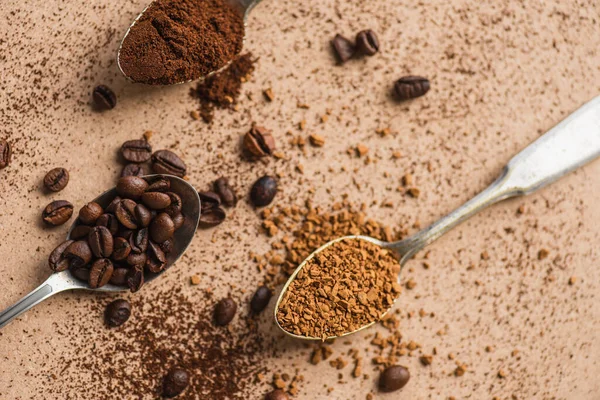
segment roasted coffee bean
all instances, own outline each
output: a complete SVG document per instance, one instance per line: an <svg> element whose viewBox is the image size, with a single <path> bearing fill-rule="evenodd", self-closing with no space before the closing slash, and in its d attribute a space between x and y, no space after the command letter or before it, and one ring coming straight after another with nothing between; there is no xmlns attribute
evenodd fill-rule
<svg viewBox="0 0 600 400"><path fill-rule="evenodd" d="M357 52L364 55L371 56L378 52L380 47L378 38L374 31L370 30L364 30L359 32L356 37L356 48Z"/></svg>
<svg viewBox="0 0 600 400"><path fill-rule="evenodd" d="M170 189L170 182L167 178L159 177L148 186L147 192L168 192Z"/></svg>
<svg viewBox="0 0 600 400"><path fill-rule="evenodd" d="M76 267L70 266L70 273L76 278L84 282L89 282L90 270L88 266L84 266Z"/></svg>
<svg viewBox="0 0 600 400"><path fill-rule="evenodd" d="M120 177L121 177L133 176L140 177L144 176L148 174L146 169L143 165L132 163L130 163L125 166L122 170Z"/></svg>
<svg viewBox="0 0 600 400"><path fill-rule="evenodd" d="M136 232L130 237L129 242L132 252L137 253L145 253L147 249L148 245L148 228L143 228Z"/></svg>
<svg viewBox="0 0 600 400"><path fill-rule="evenodd" d="M183 204L181 199L180 196L173 192L167 192L171 200L171 204L166 208L162 211L171 216L171 217L180 213L181 213Z"/></svg>
<svg viewBox="0 0 600 400"><path fill-rule="evenodd" d="M128 199L122 199L119 203L116 208L115 214L119 222L126 228L134 230L138 228L137 219L135 213L135 209L137 204L132 200Z"/></svg>
<svg viewBox="0 0 600 400"><path fill-rule="evenodd" d="M74 227L69 236L70 239L78 240L79 239L87 238L88 235L92 227L85 225L78 225Z"/></svg>
<svg viewBox="0 0 600 400"><path fill-rule="evenodd" d="M381 391L387 392L391 392L400 389L406 385L409 380L410 376L409 370L404 367L395 365L397 366L391 366L387 368L381 373L379 381L379 387Z"/></svg>
<svg viewBox="0 0 600 400"><path fill-rule="evenodd" d="M250 307L252 312L256 314L260 313L267 307L270 300L272 296L272 291L266 286L260 286L256 291L253 296L251 300Z"/></svg>
<svg viewBox="0 0 600 400"><path fill-rule="evenodd" d="M414 76L407 76L401 78L397 80L394 86L394 91L395 95L398 100L406 100L411 99L422 96L428 92L430 88L430 83L428 79L422 77Z"/></svg>
<svg viewBox="0 0 600 400"><path fill-rule="evenodd" d="M144 274L142 268L135 267L130 269L126 279L127 285L132 292L136 292L143 286L144 282Z"/></svg>
<svg viewBox="0 0 600 400"><path fill-rule="evenodd" d="M169 398L175 397L181 393L186 389L189 384L189 380L190 380L188 372L182 368L174 367L167 374L164 379L163 386L163 396Z"/></svg>
<svg viewBox="0 0 600 400"><path fill-rule="evenodd" d="M76 269L82 267L86 265L91 261L92 257L92 252L87 241L80 240L72 243L64 250L63 256L69 259L69 263L70 267Z"/></svg>
<svg viewBox="0 0 600 400"><path fill-rule="evenodd" d="M224 177L221 177L214 182L214 188L215 192L220 196L221 201L225 206L232 207L237 204L237 196L234 190L230 185L228 179Z"/></svg>
<svg viewBox="0 0 600 400"><path fill-rule="evenodd" d="M116 106L117 100L115 93L111 89L104 85L100 85L94 88L92 96L96 107L101 110L105 110L112 109Z"/></svg>
<svg viewBox="0 0 600 400"><path fill-rule="evenodd" d="M129 268L115 267L113 271L113 273L109 282L110 283L117 286L125 286L127 285L127 281L126 279L129 272Z"/></svg>
<svg viewBox="0 0 600 400"><path fill-rule="evenodd" d="M119 227L118 221L115 215L107 213L106 213L102 215L96 220L96 226L103 226L107 228L110 232L112 235L116 235L118 231Z"/></svg>
<svg viewBox="0 0 600 400"><path fill-rule="evenodd" d="M235 316L237 309L237 305L234 300L228 297L223 299L218 302L215 308L214 312L214 316L216 325L220 326L224 326L228 324L232 321Z"/></svg>
<svg viewBox="0 0 600 400"><path fill-rule="evenodd" d="M162 249L165 254L168 254L172 252L174 247L174 243L172 239L169 239L160 244L161 251Z"/></svg>
<svg viewBox="0 0 600 400"><path fill-rule="evenodd" d="M136 267L143 268L147 260L147 255L144 253L137 253L131 252L127 258L126 260L127 264L131 265L132 267Z"/></svg>
<svg viewBox="0 0 600 400"><path fill-rule="evenodd" d="M153 241L157 243L161 243L168 239L172 238L175 228L173 221L169 215L165 213L160 213L153 220L150 225L150 236Z"/></svg>
<svg viewBox="0 0 600 400"><path fill-rule="evenodd" d="M289 398L287 394L283 391L279 389L276 389L266 394L265 399L266 400L289 400Z"/></svg>
<svg viewBox="0 0 600 400"><path fill-rule="evenodd" d="M143 203L150 208L156 210L161 210L167 208L171 203L171 199L169 195L165 193L156 191L154 192L147 192L143 194L141 198Z"/></svg>
<svg viewBox="0 0 600 400"><path fill-rule="evenodd" d="M104 315L105 319L105 322L108 327L116 327L120 326L126 322L130 318L131 312L131 306L129 302L123 299L117 299L107 305Z"/></svg>
<svg viewBox="0 0 600 400"><path fill-rule="evenodd" d="M133 230L121 226L116 236L124 238L127 240L129 240L131 236L134 232Z"/></svg>
<svg viewBox="0 0 600 400"><path fill-rule="evenodd" d="M182 227L185 221L185 216L184 218L183 214L180 213L172 217L173 222L175 231L176 231Z"/></svg>
<svg viewBox="0 0 600 400"><path fill-rule="evenodd" d="M114 240L113 249L112 259L115 261L122 261L126 259L129 255L131 251L131 246L128 240L124 238L120 237L116 237Z"/></svg>
<svg viewBox="0 0 600 400"><path fill-rule="evenodd" d="M263 176L255 182L251 189L250 198L253 204L257 207L262 207L270 204L273 200L277 192L277 183L276 179L270 176Z"/></svg>
<svg viewBox="0 0 600 400"><path fill-rule="evenodd" d="M73 206L70 202L62 200L52 202L45 207L42 213L42 217L44 222L49 225L56 226L62 225L70 219L73 213Z"/></svg>
<svg viewBox="0 0 600 400"><path fill-rule="evenodd" d="M270 130L260 126L253 125L250 130L250 131L245 134L243 141L244 150L252 157L261 158L272 154L275 149L275 142Z"/></svg>
<svg viewBox="0 0 600 400"><path fill-rule="evenodd" d="M152 151L152 147L147 141L143 139L137 140L131 140L124 142L121 148L121 153L124 159L130 162L135 163L141 163L146 162L151 159Z"/></svg>
<svg viewBox="0 0 600 400"><path fill-rule="evenodd" d="M54 192L58 192L64 189L67 185L69 181L69 174L67 170L61 167L50 170L45 176L43 182L47 190Z"/></svg>
<svg viewBox="0 0 600 400"><path fill-rule="evenodd" d="M221 202L220 196L217 193L209 191L205 191L201 192L198 192L201 204L201 213L208 209L220 206Z"/></svg>
<svg viewBox="0 0 600 400"><path fill-rule="evenodd" d="M137 225L140 227L147 227L150 223L153 217L153 216L150 210L142 204L137 204L134 210Z"/></svg>
<svg viewBox="0 0 600 400"><path fill-rule="evenodd" d="M109 281L112 275L114 268L112 262L108 259L104 258L100 258L93 263L90 270L89 283L90 288L94 289L106 285Z"/></svg>
<svg viewBox="0 0 600 400"><path fill-rule="evenodd" d="M91 230L88 236L88 242L93 253L95 257L100 258L105 258L109 257L113 252L113 237L109 229L103 226L94 226Z"/></svg>
<svg viewBox="0 0 600 400"><path fill-rule="evenodd" d="M165 269L167 264L166 261L166 257L159 245L150 241L148 247L147 256L147 260L145 265L148 270L153 273L158 273Z"/></svg>
<svg viewBox="0 0 600 400"><path fill-rule="evenodd" d="M122 199L118 196L116 196L106 208L106 213L109 213L114 215L116 212L117 205L119 204Z"/></svg>
<svg viewBox="0 0 600 400"><path fill-rule="evenodd" d="M50 254L48 261L48 263L52 271L56 272L60 272L68 269L69 265L69 260L64 253L66 248L74 242L73 240L67 240L55 248Z"/></svg>
<svg viewBox="0 0 600 400"><path fill-rule="evenodd" d="M152 156L152 168L155 173L160 174L165 174L172 175L180 177L184 177L186 174L186 166L184 162L174 153L168 150L160 150L155 152Z"/></svg>
<svg viewBox="0 0 600 400"><path fill-rule="evenodd" d="M333 50L339 65L344 63L354 56L356 50L354 44L348 39L339 34L337 34L331 42Z"/></svg>
<svg viewBox="0 0 600 400"><path fill-rule="evenodd" d="M199 220L199 225L206 227L212 227L218 225L224 221L226 217L226 215L223 209L217 206L212 207L208 208L202 210Z"/></svg>
<svg viewBox="0 0 600 400"><path fill-rule="evenodd" d="M143 178L136 176L127 176L120 178L117 182L116 189L119 195L123 197L135 200L139 199L149 186L147 182Z"/></svg>
<svg viewBox="0 0 600 400"><path fill-rule="evenodd" d="M5 168L9 165L11 161L12 151L10 143L3 139L0 139L0 170Z"/></svg>
<svg viewBox="0 0 600 400"><path fill-rule="evenodd" d="M100 205L94 202L90 202L85 205L80 209L79 214L79 220L84 224L89 225L93 225L96 221L104 212L104 211Z"/></svg>

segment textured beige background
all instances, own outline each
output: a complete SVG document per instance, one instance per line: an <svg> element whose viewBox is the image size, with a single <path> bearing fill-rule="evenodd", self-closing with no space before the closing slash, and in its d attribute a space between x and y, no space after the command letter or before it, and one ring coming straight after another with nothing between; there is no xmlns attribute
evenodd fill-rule
<svg viewBox="0 0 600 400"><path fill-rule="evenodd" d="M180 153L189 165L190 181L200 189L220 174L229 175L241 193L263 172L284 174L280 203L288 197L304 199L308 187L316 188L315 201L327 207L346 193L353 202L367 202L369 216L413 232L416 220L424 226L457 206L491 182L512 155L600 91L600 7L596 1L419 1L266 0L250 15L246 47L260 58L253 80L245 85L239 113L219 112L212 127L188 118L195 105L188 95L190 84L162 89L130 85L116 71L114 57L121 35L145 3L139 0L104 2L3 0L0 10L0 133L14 144L13 164L0 173L0 310L14 302L47 278L46 256L65 234L67 226L51 229L40 226L40 209L52 199L70 199L77 207L112 185L120 168L115 151L125 139L138 137L147 129L154 131L154 148L169 147ZM404 314L423 309L436 317L401 319L403 337L421 342L425 353L438 352L431 367L420 366L417 356L401 360L411 369L412 380L400 393L376 396L383 399L466 399L600 399L600 311L598 294L600 289L600 162L595 162L533 196L506 202L485 211L434 244L429 255L430 269L421 268L423 253L408 264L403 277L415 279L417 287L404 293L398 303ZM43 303L0 332L0 399L70 398L94 398L84 388L67 389L66 381L87 379L80 375L48 380L39 371L61 371L55 357L68 356L82 339L77 333L83 325L102 331L99 315L88 312L93 295L67 292ZM252 290L260 278L247 256L248 250L267 251L269 241L256 234L260 222L251 208L243 201L225 224L215 230L200 232L185 258L154 287L182 286L191 296L209 286L223 295L231 284ZM298 399L363 399L375 386L375 374L368 380L350 378L350 367L343 371L345 384L338 384L337 371L325 364L309 366L305 349L283 340L284 353L264 363L275 371L299 366L306 379ZM237 140L253 120L270 127L289 159L254 165L239 161ZM373 58L353 61L342 67L334 67L328 41L337 31L349 36L367 26L379 32L383 51ZM425 98L399 106L388 98L392 80L409 73L428 76L433 88ZM299 120L307 119L307 131L324 135L326 147L303 154L287 145L286 130L294 131ZM101 82L114 88L119 98L118 108L104 114L90 111L90 90ZM61 194L43 194L39 184L47 169L63 165L71 171L71 183ZM415 200L395 190L403 173L412 172L423 195ZM347 156L346 148L359 143L367 144L375 164ZM469 368L461 379L451 374L456 364L446 357L451 352ZM272 86L277 100L265 104L260 91ZM206 277L198 288L186 284L192 272ZM369 348L367 339L354 337L352 347ZM317 119L330 107L333 117L324 125ZM389 126L393 134L382 139L374 131ZM536 255L542 247L550 251L549 257L539 262ZM304 176L293 171L297 163L304 164ZM395 149L404 153L400 160L390 158ZM340 342L333 345L337 352L349 348ZM253 399L262 396L263 388L247 396ZM309 110L296 108L298 102L310 104ZM504 380L496 377L500 368L508 374ZM578 277L575 286L566 284L571 276ZM393 202L394 208L380 207L383 201ZM481 252L488 251L489 260L481 260ZM523 204L524 216L515 212ZM335 388L328 395L325 385Z"/></svg>

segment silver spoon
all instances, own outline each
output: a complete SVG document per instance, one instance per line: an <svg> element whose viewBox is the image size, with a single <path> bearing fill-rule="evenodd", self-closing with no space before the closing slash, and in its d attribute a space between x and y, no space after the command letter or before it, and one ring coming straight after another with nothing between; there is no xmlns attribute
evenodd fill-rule
<svg viewBox="0 0 600 400"><path fill-rule="evenodd" d="M145 273L145 280L146 284L158 277L177 261L191 243L197 228L200 216L200 201L197 191L187 182L180 178L168 175L151 175L144 178L153 178L162 176L169 179L171 183L171 191L177 193L182 198L182 212L185 217L184 225L174 233L174 250L167 255L167 268L159 273L155 274ZM72 277L68 269L51 275L46 281L15 304L0 313L0 328L4 327L13 319L31 308L40 302L57 293L68 290L77 289L106 292L118 292L127 291L128 288L108 284L96 289L90 289L86 283ZM93 200L105 208L117 194L115 188L105 192ZM75 222L69 230L68 237L76 224Z"/></svg>
<svg viewBox="0 0 600 400"><path fill-rule="evenodd" d="M233 6L243 16L244 24L244 34L243 43L245 44L246 37L245 32L247 19L250 12L261 0L227 0L227 2ZM133 21L121 41L117 54L117 64L120 72L129 80L135 82L123 71L120 60L121 49L125 40L132 28L154 2L153 0ZM198 80L202 80L226 69L230 65L233 59L219 69L210 73L205 76L192 79L185 81L174 83L173 85L192 82Z"/></svg>
<svg viewBox="0 0 600 400"><path fill-rule="evenodd" d="M507 198L529 194L555 181L561 177L600 156L600 95L584 105L564 120L516 155L504 168L499 178L479 194L449 214L428 227L408 238L394 243L390 243L365 236L348 236L336 239L326 244L315 251L302 262L290 277L279 296L274 312L277 326L286 334L298 339L323 340L319 338L296 335L282 328L277 318L280 303L292 281L309 260L332 244L344 239L362 239L394 252L399 256L401 267L417 252L468 218L485 208ZM367 328L378 321L375 321L340 336L345 336ZM335 339L335 335L326 339Z"/></svg>

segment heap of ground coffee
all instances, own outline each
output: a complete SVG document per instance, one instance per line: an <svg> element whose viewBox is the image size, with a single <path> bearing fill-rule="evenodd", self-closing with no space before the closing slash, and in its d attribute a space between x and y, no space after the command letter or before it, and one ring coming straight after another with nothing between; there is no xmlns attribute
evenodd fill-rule
<svg viewBox="0 0 600 400"><path fill-rule="evenodd" d="M244 34L244 23L242 13L225 0L159 0L152 3L131 29L123 41L119 55L119 64L124 74L135 82L158 85L172 84L198 79L221 68L233 59L242 50Z"/></svg>
<svg viewBox="0 0 600 400"><path fill-rule="evenodd" d="M392 305L400 290L400 286L397 281L400 265L391 252L365 240L357 239L345 239L331 245L317 254L306 263L289 286L282 299L277 314L277 319L282 328L291 333L302 336L325 339L334 336L338 336L357 330L363 326L379 320Z"/></svg>

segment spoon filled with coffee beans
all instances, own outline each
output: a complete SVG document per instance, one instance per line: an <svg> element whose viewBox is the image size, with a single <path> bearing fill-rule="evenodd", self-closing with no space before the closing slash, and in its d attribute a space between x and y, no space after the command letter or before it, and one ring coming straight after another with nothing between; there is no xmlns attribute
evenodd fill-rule
<svg viewBox="0 0 600 400"><path fill-rule="evenodd" d="M119 69L125 77L134 82L152 85L171 85L203 79L226 68L242 50L245 38L245 25L247 17L252 9L261 0L154 0L135 19L125 34L118 50L117 61Z"/></svg>
<svg viewBox="0 0 600 400"><path fill-rule="evenodd" d="M145 177L129 176L120 178L116 187L104 193L82 207L77 220L70 229L66 241L60 244L49 254L48 265L53 274L41 285L15 304L0 313L0 328L8 324L11 320L52 295L67 290L78 289L114 292L129 290L136 293L143 285L157 278L179 259L193 239L200 217L200 201L197 191L183 179L169 175L150 175Z"/></svg>
<svg viewBox="0 0 600 400"><path fill-rule="evenodd" d="M393 305L400 292L399 275L402 266L419 251L465 220L488 206L508 198L529 194L553 182L568 173L600 156L600 97L596 97L535 141L510 160L494 183L466 203L428 227L406 239L391 243L364 236L347 236L333 240L315 251L300 264L290 277L279 296L274 313L277 326L285 333L295 338L313 340L325 340L348 335L367 328L383 318Z"/></svg>

